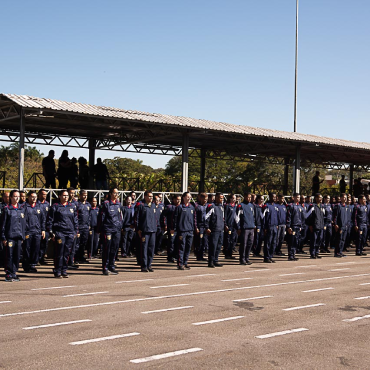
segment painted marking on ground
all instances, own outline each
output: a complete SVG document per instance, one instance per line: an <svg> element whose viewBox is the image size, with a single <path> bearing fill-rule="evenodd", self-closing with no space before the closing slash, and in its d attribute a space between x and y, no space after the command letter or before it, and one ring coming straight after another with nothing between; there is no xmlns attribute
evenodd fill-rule
<svg viewBox="0 0 370 370"><path fill-rule="evenodd" d="M163 309L156 310L150 311L146 311L140 313L145 314L146 314L162 312L178 310L193 308L195 306L181 306L183 307L178 307Z"/></svg>
<svg viewBox="0 0 370 370"><path fill-rule="evenodd" d="M183 276L189 278L193 277L197 277L210 276L216 276L216 274L202 274L198 275L195 275Z"/></svg>
<svg viewBox="0 0 370 370"><path fill-rule="evenodd" d="M191 284L176 284L174 285L159 286L149 287L152 289L167 288L172 287L187 286Z"/></svg>
<svg viewBox="0 0 370 370"><path fill-rule="evenodd" d="M103 341L110 340L127 337L139 335L141 333L134 332L132 333L131 333L116 335L104 337L97 338L79 341L68 343L71 345L80 345L85 344L98 342Z"/></svg>
<svg viewBox="0 0 370 370"><path fill-rule="evenodd" d="M81 323L87 322L91 322L93 320L87 319L83 320L81 320L65 322L54 323L52 324L48 324L36 326L26 327L25 327L21 329L27 330L31 330L40 328L44 328L51 327L67 325Z"/></svg>
<svg viewBox="0 0 370 370"><path fill-rule="evenodd" d="M254 338L263 339L270 338L272 337L284 335L300 332L307 331L310 329L304 328L299 328L297 329L286 330L284 331L278 332L262 335L257 336Z"/></svg>
<svg viewBox="0 0 370 370"><path fill-rule="evenodd" d="M244 280L249 280L253 278L235 278L237 279L232 279L220 280L223 282L237 281Z"/></svg>
<svg viewBox="0 0 370 370"><path fill-rule="evenodd" d="M13 301L0 301L0 304L6 303L10 303Z"/></svg>
<svg viewBox="0 0 370 370"><path fill-rule="evenodd" d="M125 283L140 282L147 281L151 281L155 279L138 279L140 280L136 280L122 281L117 281L116 284Z"/></svg>
<svg viewBox="0 0 370 370"><path fill-rule="evenodd" d="M331 269L327 271L334 272L339 271L350 270L350 268L341 268L337 269Z"/></svg>
<svg viewBox="0 0 370 370"><path fill-rule="evenodd" d="M306 268L317 267L317 265L302 265L298 266L295 266L295 268Z"/></svg>
<svg viewBox="0 0 370 370"><path fill-rule="evenodd" d="M55 287L39 288L30 289L33 291L44 290L54 289L57 289L72 288L77 286L57 286Z"/></svg>
<svg viewBox="0 0 370 370"><path fill-rule="evenodd" d="M258 297L253 297L242 299L233 300L233 302L239 302L252 300L261 299L267 298L271 298L274 296L260 296Z"/></svg>
<svg viewBox="0 0 370 370"><path fill-rule="evenodd" d="M68 297L85 296L101 294L105 294L110 292L107 291L102 291L104 292L95 292L85 293L73 294L61 296L64 297Z"/></svg>
<svg viewBox="0 0 370 370"><path fill-rule="evenodd" d="M204 349L198 348L189 348L191 349L180 350L172 352L165 353L157 355L150 356L148 357L131 360L130 361L130 362L135 363L142 363L151 361L156 360L158 360L175 356L201 351Z"/></svg>
<svg viewBox="0 0 370 370"><path fill-rule="evenodd" d="M341 321L348 322L352 322L364 319L366 319L370 318L370 315L364 315L366 316L359 317L355 317L351 319L345 319Z"/></svg>
<svg viewBox="0 0 370 370"><path fill-rule="evenodd" d="M353 299L360 300L366 299L370 298L370 296L362 296L364 297L359 297Z"/></svg>
<svg viewBox="0 0 370 370"><path fill-rule="evenodd" d="M317 303L319 304L314 304L303 306L290 307L290 308L283 309L283 311L289 311L302 309L314 307L323 306L326 304L322 303Z"/></svg>
<svg viewBox="0 0 370 370"><path fill-rule="evenodd" d="M288 273L286 274L281 274L278 276L287 276L298 275L302 275L306 273Z"/></svg>
<svg viewBox="0 0 370 370"><path fill-rule="evenodd" d="M363 283L359 284L360 286L363 285L370 285L370 282L366 283Z"/></svg>
<svg viewBox="0 0 370 370"><path fill-rule="evenodd" d="M258 269L254 270L250 270L244 271L245 273L258 272L264 271L268 271L271 269Z"/></svg>
<svg viewBox="0 0 370 370"><path fill-rule="evenodd" d="M332 290L335 288L331 287L326 288L316 289L301 291L305 293L312 292L323 291L328 290Z"/></svg>
<svg viewBox="0 0 370 370"><path fill-rule="evenodd" d="M335 263L338 265L352 264L356 264L358 262L352 262L348 261L350 262Z"/></svg>
<svg viewBox="0 0 370 370"><path fill-rule="evenodd" d="M246 317L244 316L237 316L233 317L229 317L220 319L216 319L207 321L201 322L192 323L192 325L197 325L195 326L210 324L226 321L235 320L240 319Z"/></svg>

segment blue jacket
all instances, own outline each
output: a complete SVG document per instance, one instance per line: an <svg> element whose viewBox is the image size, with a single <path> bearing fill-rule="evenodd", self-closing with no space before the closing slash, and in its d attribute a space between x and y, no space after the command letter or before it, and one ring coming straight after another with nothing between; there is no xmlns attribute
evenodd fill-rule
<svg viewBox="0 0 370 370"><path fill-rule="evenodd" d="M98 217L100 209L97 205L94 209L94 207L91 207L90 216L90 226L91 228L95 228L97 226L98 222Z"/></svg>
<svg viewBox="0 0 370 370"><path fill-rule="evenodd" d="M276 204L276 205L278 209L278 225L286 225L287 213L287 209L285 205L283 204Z"/></svg>
<svg viewBox="0 0 370 370"><path fill-rule="evenodd" d="M23 205L18 204L18 208L14 208L13 205L5 206L3 210L1 226L1 236L2 240L16 239L20 239L24 240L25 238L26 221L25 214L25 209Z"/></svg>
<svg viewBox="0 0 370 370"><path fill-rule="evenodd" d="M48 212L50 208L50 203L47 201L42 202L38 200L37 203L40 207L40 208L44 214L44 216L45 220L46 220Z"/></svg>
<svg viewBox="0 0 370 370"><path fill-rule="evenodd" d="M263 228L266 229L273 226L278 226L278 209L276 205L277 204L266 203L263 207L264 216L263 223Z"/></svg>
<svg viewBox="0 0 370 370"><path fill-rule="evenodd" d="M156 205L153 203L150 204L150 206L146 203L140 203L135 206L135 213L134 217L135 223L135 227L136 231L140 231L146 233L156 232L158 227L156 214L157 212Z"/></svg>
<svg viewBox="0 0 370 370"><path fill-rule="evenodd" d="M67 234L72 234L76 235L78 232L78 223L76 207L72 204L69 201L65 206L60 203L55 203L50 207L46 222L46 227L47 231L54 232L61 232Z"/></svg>
<svg viewBox="0 0 370 370"><path fill-rule="evenodd" d="M177 206L173 205L174 204L170 204L168 205L167 205L162 213L160 218L160 222L162 227L167 227L167 230L174 230L174 226L173 219L175 211Z"/></svg>
<svg viewBox="0 0 370 370"><path fill-rule="evenodd" d="M117 200L114 204L114 202L110 200L106 200L102 205L100 211L98 221L98 229L103 231L105 234L109 234L121 231L122 226L121 203Z"/></svg>
<svg viewBox="0 0 370 370"><path fill-rule="evenodd" d="M322 204L320 205L316 203L312 203L309 207L307 214L307 222L306 220L307 225L312 226L315 231L319 230L323 230L325 225L324 222L324 216L325 210Z"/></svg>
<svg viewBox="0 0 370 370"><path fill-rule="evenodd" d="M220 231L224 231L225 226L224 215L224 206L221 204L211 203L213 204L207 204L206 217L205 224L205 228L211 230L211 232Z"/></svg>
<svg viewBox="0 0 370 370"><path fill-rule="evenodd" d="M195 208L197 221L197 225L198 229L203 228L205 228L205 218L206 214L207 204L203 205L196 203Z"/></svg>
<svg viewBox="0 0 370 370"><path fill-rule="evenodd" d="M183 205L185 204L180 204L176 209L174 215L174 230L181 233L183 232L192 231L196 230L197 227L196 222L196 215L194 206L190 204L187 206Z"/></svg>
<svg viewBox="0 0 370 370"><path fill-rule="evenodd" d="M79 230L84 230L89 229L91 221L91 214L90 216L91 205L89 202L83 203L79 201L76 205L77 207L78 222L79 226Z"/></svg>
<svg viewBox="0 0 370 370"><path fill-rule="evenodd" d="M331 224L333 215L333 209L331 205L326 203L322 205L325 211L324 218L324 222L326 226Z"/></svg>
<svg viewBox="0 0 370 370"><path fill-rule="evenodd" d="M348 224L348 220L350 213L349 209L347 205L337 204L334 209L333 214L333 219L334 225L338 225L340 229L345 228L346 228Z"/></svg>
<svg viewBox="0 0 370 370"><path fill-rule="evenodd" d="M255 214L255 219L256 225L257 227L261 227L263 223L263 217L264 219L263 212L263 207L262 205L254 204Z"/></svg>
<svg viewBox="0 0 370 370"><path fill-rule="evenodd" d="M301 228L304 223L304 212L303 208L300 204L292 203L288 205L287 210L287 220L286 224L288 228L298 227Z"/></svg>
<svg viewBox="0 0 370 370"><path fill-rule="evenodd" d="M25 203L26 231L26 235L30 235L41 234L42 231L45 231L46 218L44 213L40 206L37 202L33 208L28 202Z"/></svg>
<svg viewBox="0 0 370 370"><path fill-rule="evenodd" d="M238 229L254 229L256 225L255 220L255 208L253 204L251 203L242 202L242 203L238 205L237 212L237 216L239 219L238 225Z"/></svg>
<svg viewBox="0 0 370 370"><path fill-rule="evenodd" d="M156 211L155 215L156 213L157 224L157 228L160 229L161 225L161 220L164 207L164 204L162 203L160 203L154 207L156 207Z"/></svg>
<svg viewBox="0 0 370 370"><path fill-rule="evenodd" d="M233 230L238 228L237 222L236 222L235 218L237 210L237 205L235 204L227 204L224 206L225 214L225 225L230 229L228 230Z"/></svg>
<svg viewBox="0 0 370 370"><path fill-rule="evenodd" d="M354 204L349 204L351 205L348 205L349 210L350 214L349 212L348 222L348 226L352 226L353 216L354 210L354 206L355 208Z"/></svg>
<svg viewBox="0 0 370 370"><path fill-rule="evenodd" d="M135 208L132 204L130 207L126 206L122 206L121 208L122 216L122 228L127 228L134 225L134 214Z"/></svg>
<svg viewBox="0 0 370 370"><path fill-rule="evenodd" d="M360 227L367 226L369 223L368 207L365 205L360 205L358 203L354 209L353 216L353 222L355 226Z"/></svg>

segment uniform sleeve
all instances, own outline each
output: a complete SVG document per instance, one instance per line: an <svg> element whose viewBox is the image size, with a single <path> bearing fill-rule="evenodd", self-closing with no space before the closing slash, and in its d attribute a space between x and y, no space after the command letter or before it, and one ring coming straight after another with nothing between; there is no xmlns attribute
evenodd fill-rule
<svg viewBox="0 0 370 370"><path fill-rule="evenodd" d="M333 224L336 225L337 225L338 208L338 207L339 206L335 206L333 210Z"/></svg>
<svg viewBox="0 0 370 370"><path fill-rule="evenodd" d="M309 226L313 226L314 224L315 213L314 210L314 206L311 204L308 209L307 215L306 218L306 224Z"/></svg>
<svg viewBox="0 0 370 370"><path fill-rule="evenodd" d="M205 222L205 228L208 229L209 229L212 213L214 212L213 206L212 205L208 205L206 209Z"/></svg>
<svg viewBox="0 0 370 370"><path fill-rule="evenodd" d="M6 225L8 217L8 209L6 208L4 208L3 213L1 217L1 237L2 241L6 240L6 234L5 236L6 229Z"/></svg>
<svg viewBox="0 0 370 370"><path fill-rule="evenodd" d="M173 223L172 223L174 231L177 231L177 227L178 219L180 216L181 208L179 205L178 208L177 206L173 215Z"/></svg>
<svg viewBox="0 0 370 370"><path fill-rule="evenodd" d="M196 213L195 206L193 206L193 210L194 222L194 230L197 230L197 217Z"/></svg>
<svg viewBox="0 0 370 370"><path fill-rule="evenodd" d="M54 215L55 211L53 206L52 205L49 209L46 219L46 229L48 232L52 232L53 231L52 228L54 220Z"/></svg>
<svg viewBox="0 0 370 370"><path fill-rule="evenodd" d="M135 207L134 220L135 230L138 231L139 231L139 227L140 213L141 213L140 210L140 205L136 205Z"/></svg>
<svg viewBox="0 0 370 370"><path fill-rule="evenodd" d="M287 228L290 228L291 226L292 209L291 205L288 205L287 208L287 215L286 224Z"/></svg>
<svg viewBox="0 0 370 370"><path fill-rule="evenodd" d="M78 213L76 212L74 212L73 215L73 222L76 235L77 234L79 233L78 217Z"/></svg>
<svg viewBox="0 0 370 370"><path fill-rule="evenodd" d="M41 209L40 211L41 212L40 221L41 231L45 231L46 229L46 216L44 211L43 213Z"/></svg>

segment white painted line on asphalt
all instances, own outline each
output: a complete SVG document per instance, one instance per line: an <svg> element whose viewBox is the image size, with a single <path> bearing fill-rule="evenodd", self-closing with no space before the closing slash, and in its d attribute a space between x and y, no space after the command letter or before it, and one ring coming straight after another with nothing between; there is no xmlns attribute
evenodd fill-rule
<svg viewBox="0 0 370 370"><path fill-rule="evenodd" d="M306 268L317 267L317 265L302 265L298 266L295 266L295 268Z"/></svg>
<svg viewBox="0 0 370 370"><path fill-rule="evenodd" d="M306 273L288 273L286 274L282 274L278 276L287 276L298 275L302 275Z"/></svg>
<svg viewBox="0 0 370 370"><path fill-rule="evenodd" d="M253 278L237 278L235 279L220 280L223 282L236 281L245 280L249 280Z"/></svg>
<svg viewBox="0 0 370 370"><path fill-rule="evenodd" d="M344 262L340 263L335 263L338 265L352 264L356 264L356 262Z"/></svg>
<svg viewBox="0 0 370 370"><path fill-rule="evenodd" d="M64 297L68 297L85 296L91 295L104 294L109 293L108 291L105 291L101 292L93 292L87 293L73 294L61 296Z"/></svg>
<svg viewBox="0 0 370 370"><path fill-rule="evenodd" d="M69 343L71 345L78 345L91 343L103 341L116 339L126 337L135 336L140 334L141 333L134 332L132 333L131 333L116 335L105 337L91 339L73 342Z"/></svg>
<svg viewBox="0 0 370 370"><path fill-rule="evenodd" d="M334 277L315 279L304 280L298 281L294 281L279 283L266 284L257 286L251 286L232 288L221 289L217 290L205 291L186 293L175 294L171 295L150 297L142 298L130 299L119 301L115 301L96 303L74 306L70 306L60 307L45 309L30 311L10 313L4 314L0 314L0 317L6 317L24 315L47 312L84 308L119 304L145 301L154 300L174 298L187 296L208 294L241 290L251 289L276 286L296 284L300 284L310 282L322 281L338 279L350 278L366 276L370 276L370 273L360 274Z"/></svg>
<svg viewBox="0 0 370 370"><path fill-rule="evenodd" d="M292 307L284 309L282 310L285 311L289 311L302 309L314 307L323 306L326 304L322 303L317 303L319 304L315 304L303 306Z"/></svg>
<svg viewBox="0 0 370 370"><path fill-rule="evenodd" d="M87 319L85 320L81 320L65 322L61 322L52 324L48 324L36 326L26 327L25 327L21 329L27 330L31 330L40 328L44 328L58 326L73 324L86 322L90 322L93 320Z"/></svg>
<svg viewBox="0 0 370 370"><path fill-rule="evenodd" d="M254 269L256 270L252 270L244 271L245 273L256 272L267 271L271 269Z"/></svg>
<svg viewBox="0 0 370 370"><path fill-rule="evenodd" d="M262 335L257 336L254 338L264 339L273 337L278 336L295 333L304 331L308 331L310 329L304 328L299 328L297 329L286 330L284 331L278 332Z"/></svg>
<svg viewBox="0 0 370 370"><path fill-rule="evenodd" d="M337 269L333 269L327 271L334 272L339 271L350 270L350 268L341 268Z"/></svg>
<svg viewBox="0 0 370 370"><path fill-rule="evenodd" d="M189 348L191 349L182 350L155 355L143 358L138 359L130 360L130 362L135 363L142 363L151 361L155 360L159 360L165 358L191 353L196 352L204 350L200 348Z"/></svg>
<svg viewBox="0 0 370 370"><path fill-rule="evenodd" d="M127 283L136 282L151 281L155 279L138 279L140 280L136 280L122 281L117 281L116 283L118 284L123 283Z"/></svg>
<svg viewBox="0 0 370 370"><path fill-rule="evenodd" d="M370 282L366 283L363 283L359 284L360 286L365 285L370 285Z"/></svg>
<svg viewBox="0 0 370 370"><path fill-rule="evenodd" d="M315 292L320 291L331 290L335 289L333 287L330 287L326 288L316 289L301 291L305 293L310 292Z"/></svg>
<svg viewBox="0 0 370 370"><path fill-rule="evenodd" d="M190 278L192 277L196 277L211 276L216 276L216 274L202 274L198 275L193 275L183 276L186 277Z"/></svg>
<svg viewBox="0 0 370 370"><path fill-rule="evenodd" d="M209 324L221 322L226 321L234 320L243 318L246 316L236 316L234 317L230 317L219 319L212 320L201 322L192 323L192 325L196 325L196 326Z"/></svg>
<svg viewBox="0 0 370 370"><path fill-rule="evenodd" d="M77 287L75 286L57 286L55 287L39 288L30 289L33 291L44 290L55 289L59 289L68 288Z"/></svg>
<svg viewBox="0 0 370 370"><path fill-rule="evenodd" d="M150 311L146 311L140 313L145 314L146 314L162 312L178 310L185 309L194 308L194 306L181 306L183 307L178 307L163 309L156 310Z"/></svg>
<svg viewBox="0 0 370 370"><path fill-rule="evenodd" d="M6 303L10 303L13 301L0 301L0 304Z"/></svg>
<svg viewBox="0 0 370 370"><path fill-rule="evenodd" d="M364 319L366 319L370 318L370 315L364 315L366 316L359 317L355 317L351 319L345 319L341 321L348 322L352 322Z"/></svg>
<svg viewBox="0 0 370 370"><path fill-rule="evenodd" d="M254 297L242 299L233 300L233 302L239 302L253 300L267 298L271 298L274 296L262 296L258 297Z"/></svg>
<svg viewBox="0 0 370 370"><path fill-rule="evenodd" d="M357 300L369 299L370 297L370 296L363 296L365 297L361 297L353 298Z"/></svg>
<svg viewBox="0 0 370 370"><path fill-rule="evenodd" d="M187 286L191 284L175 284L175 285L159 286L149 287L152 289L167 288L172 287Z"/></svg>

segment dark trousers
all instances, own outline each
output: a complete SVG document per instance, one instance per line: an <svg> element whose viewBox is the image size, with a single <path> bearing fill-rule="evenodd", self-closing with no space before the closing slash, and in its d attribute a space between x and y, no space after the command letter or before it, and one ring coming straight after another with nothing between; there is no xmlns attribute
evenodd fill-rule
<svg viewBox="0 0 370 370"><path fill-rule="evenodd" d="M56 232L55 235L55 239L54 262L54 269L53 271L55 275L65 274L67 270L68 266L68 262L71 250L73 247L76 238L74 234L67 234Z"/></svg>
<svg viewBox="0 0 370 370"><path fill-rule="evenodd" d="M254 238L254 229L242 229L241 232L241 241L239 249L239 256L240 262L245 262L249 260L249 257L251 249L253 244Z"/></svg>
<svg viewBox="0 0 370 370"><path fill-rule="evenodd" d="M99 234L96 229L96 227L94 227L89 231L88 248L89 248L88 253L90 257L96 256L98 251L99 238Z"/></svg>
<svg viewBox="0 0 370 370"><path fill-rule="evenodd" d="M324 230L322 229L318 230L312 230L314 231L310 233L310 254L311 256L315 256L319 254L319 252L323 237L323 234Z"/></svg>
<svg viewBox="0 0 370 370"><path fill-rule="evenodd" d="M307 225L303 225L301 228L300 237L300 243L298 251L299 250L303 250L304 245L307 239L307 232L308 228Z"/></svg>
<svg viewBox="0 0 370 370"><path fill-rule="evenodd" d="M330 223L329 225L325 225L323 239L322 243L323 249L327 251L331 247L332 231L332 226Z"/></svg>
<svg viewBox="0 0 370 370"><path fill-rule="evenodd" d="M123 230L122 234L121 243L121 250L122 256L127 255L125 256L131 255L132 249L131 245L134 237L134 229L133 229L129 227L125 227Z"/></svg>
<svg viewBox="0 0 370 370"><path fill-rule="evenodd" d="M142 231L141 238L141 267L144 268L150 268L154 257L155 245L156 236L156 232L144 233Z"/></svg>
<svg viewBox="0 0 370 370"><path fill-rule="evenodd" d="M30 235L26 235L26 237L23 243L23 253L22 266L24 270L28 270L32 267L34 267L38 264L40 250L41 234L28 234Z"/></svg>
<svg viewBox="0 0 370 370"><path fill-rule="evenodd" d="M278 226L277 237L277 244L275 252L276 254L280 253L282 248L282 244L283 244L286 233L286 225L280 225Z"/></svg>
<svg viewBox="0 0 370 370"><path fill-rule="evenodd" d="M103 271L109 269L107 270L112 270L116 267L114 265L115 261L115 257L119 246L121 234L121 230L118 231L109 233L108 232L104 234L104 242L102 256L102 267Z"/></svg>
<svg viewBox="0 0 370 370"><path fill-rule="evenodd" d="M52 189L56 189L56 181L55 176L45 176L45 188L47 189L51 187Z"/></svg>
<svg viewBox="0 0 370 370"><path fill-rule="evenodd" d="M232 256L233 250L236 244L237 240L237 232L235 229L231 228L229 230L224 232L224 252L225 256L230 257Z"/></svg>
<svg viewBox="0 0 370 370"><path fill-rule="evenodd" d="M199 260L203 259L204 253L208 248L208 243L209 239L207 234L205 232L206 229L203 227L199 227L199 233L196 234L194 238L195 253L197 260Z"/></svg>
<svg viewBox="0 0 370 370"><path fill-rule="evenodd" d="M186 231L184 232L178 232L178 259L177 263L179 267L180 266L187 265L191 247L192 246L193 238L193 231Z"/></svg>
<svg viewBox="0 0 370 370"><path fill-rule="evenodd" d="M264 239L264 231L261 227L260 225L256 227L256 229L253 247L253 252L255 255L259 255L261 253L262 247L262 243Z"/></svg>
<svg viewBox="0 0 370 370"><path fill-rule="evenodd" d="M342 254L344 247L347 235L347 228L348 227L344 226L336 232L335 249L335 254Z"/></svg>
<svg viewBox="0 0 370 370"><path fill-rule="evenodd" d="M360 225L359 224L358 229L356 244L356 253L362 253L365 245L366 244L367 234L367 225Z"/></svg>
<svg viewBox="0 0 370 370"><path fill-rule="evenodd" d="M300 239L301 237L300 235L301 227L292 226L292 234L288 234L287 238L288 246L288 254L290 259L295 258L295 256L296 252L299 247L300 243Z"/></svg>
<svg viewBox="0 0 370 370"><path fill-rule="evenodd" d="M167 233L168 237L167 244L167 260L170 261L176 256L175 252L177 248L176 246L177 242L177 234L175 231L173 235L172 236L169 230Z"/></svg>
<svg viewBox="0 0 370 370"><path fill-rule="evenodd" d="M265 260L270 259L272 259L273 255L275 251L277 240L277 232L278 226L274 225L276 226L270 226L266 228L264 243L264 258Z"/></svg>
<svg viewBox="0 0 370 370"><path fill-rule="evenodd" d="M46 231L45 233L45 237L46 238L42 239L41 238L40 247L39 259L43 259L45 256L48 244L49 238L49 232Z"/></svg>
<svg viewBox="0 0 370 370"><path fill-rule="evenodd" d="M208 260L208 264L218 263L219 256L221 249L223 241L224 232L222 231L212 231L210 235L209 236L209 243Z"/></svg>
<svg viewBox="0 0 370 370"><path fill-rule="evenodd" d="M162 228L158 228L156 232L155 252L156 253L158 253L162 251L162 247L163 233L161 229Z"/></svg>
<svg viewBox="0 0 370 370"><path fill-rule="evenodd" d="M22 244L22 240L20 239L15 240L13 239L9 239L4 249L5 251L5 269L6 275L8 275L11 277L15 277L17 272L19 268L19 263L21 251Z"/></svg>
<svg viewBox="0 0 370 370"><path fill-rule="evenodd" d="M73 244L70 250L70 254L69 256L68 263L71 267L74 264L76 248L77 248L77 238L78 240L77 236L74 240Z"/></svg>
<svg viewBox="0 0 370 370"><path fill-rule="evenodd" d="M89 233L89 229L85 228L86 229L80 229L79 231L80 237L77 238L76 245L76 251L75 256L76 254L76 259L79 261L83 260L84 258L85 251L87 248Z"/></svg>

